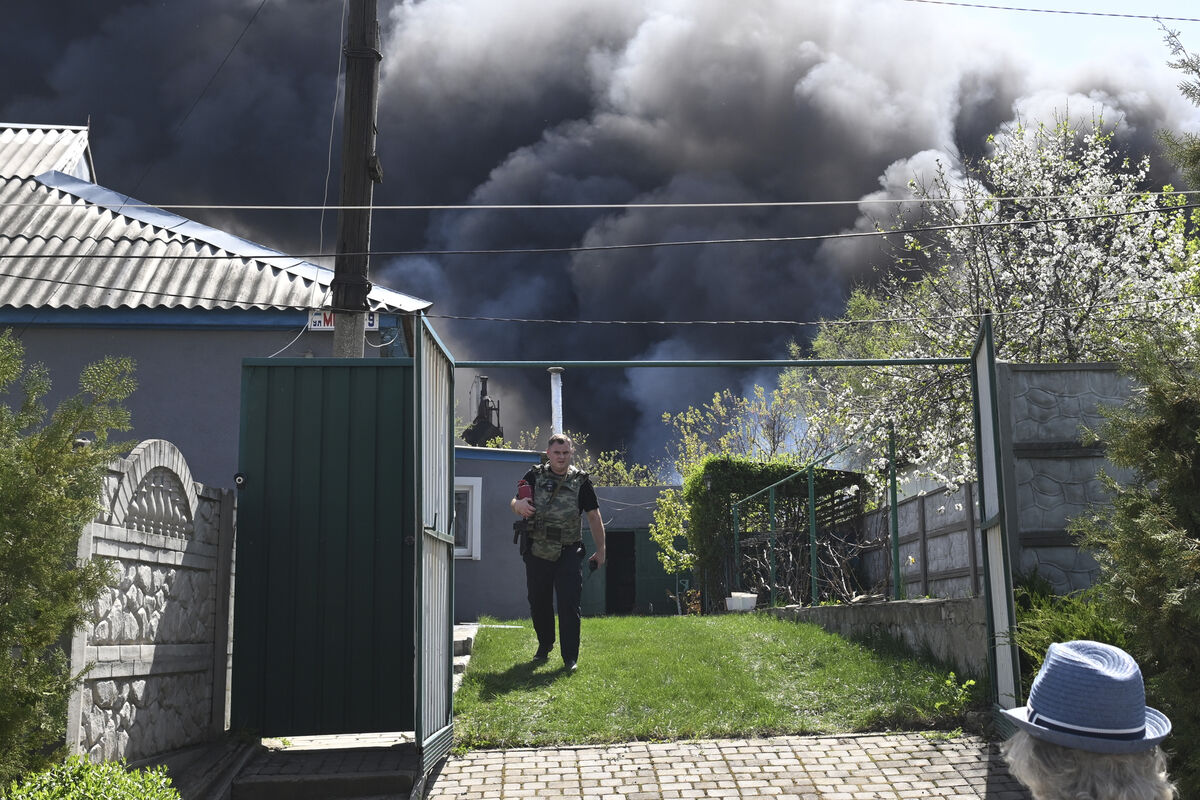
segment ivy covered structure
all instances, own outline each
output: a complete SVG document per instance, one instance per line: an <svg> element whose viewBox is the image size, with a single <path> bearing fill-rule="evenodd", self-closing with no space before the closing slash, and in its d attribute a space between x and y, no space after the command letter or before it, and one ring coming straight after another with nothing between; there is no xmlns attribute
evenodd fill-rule
<svg viewBox="0 0 1200 800"><path fill-rule="evenodd" d="M756 592L759 603L817 603L827 600L846 601L870 588L862 585L860 566L864 546L863 542L864 478L860 473L821 468L797 470L795 464L775 462L764 463L733 455L707 457L686 477L680 490L667 490L660 499L652 534L660 549L660 558L669 572L692 570L704 609L719 607L730 590ZM675 531L682 529L687 548L675 547Z"/></svg>

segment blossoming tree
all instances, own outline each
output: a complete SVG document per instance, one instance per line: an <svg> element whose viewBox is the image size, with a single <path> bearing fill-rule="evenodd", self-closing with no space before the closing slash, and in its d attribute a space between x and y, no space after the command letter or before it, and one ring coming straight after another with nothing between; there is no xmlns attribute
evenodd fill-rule
<svg viewBox="0 0 1200 800"><path fill-rule="evenodd" d="M1099 119L1090 125L1013 126L990 140L991 154L959 170L939 162L931 182L910 184L917 211L898 214L889 230L899 244L877 283L855 290L841 319L824 321L811 349L820 358L913 358L969 355L984 311L994 312L996 355L999 360L1039 363L1112 360L1122 354L1133 330L1149 331L1166 340L1198 325L1200 257L1188 227L1196 220L1181 195L1146 191L1150 160L1129 161L1117 152L1112 134ZM971 478L974 464L971 389L962 368L910 367L816 369L807 374L810 391L819 399L813 423L842 429L847 441L863 435L874 444L863 455L883 453L882 433L868 434L882 420L895 420L902 456L929 476L953 486Z"/></svg>

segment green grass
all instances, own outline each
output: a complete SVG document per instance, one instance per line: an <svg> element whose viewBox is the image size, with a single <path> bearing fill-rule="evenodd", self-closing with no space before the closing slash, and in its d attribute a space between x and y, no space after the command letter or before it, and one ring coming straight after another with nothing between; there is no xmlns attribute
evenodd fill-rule
<svg viewBox="0 0 1200 800"><path fill-rule="evenodd" d="M886 642L873 647L848 642L815 626L782 621L764 614L707 616L590 618L583 621L582 646L578 672L566 673L556 652L548 663L532 664L536 641L528 620L506 623L519 628L481 627L455 705L456 746L459 750L630 741L952 728L960 724L965 694L955 682L948 682L948 669L914 657Z"/></svg>

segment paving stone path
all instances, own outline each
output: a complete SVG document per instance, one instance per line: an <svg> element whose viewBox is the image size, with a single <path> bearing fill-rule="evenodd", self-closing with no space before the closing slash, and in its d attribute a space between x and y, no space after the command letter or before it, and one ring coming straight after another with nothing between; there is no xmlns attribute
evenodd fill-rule
<svg viewBox="0 0 1200 800"><path fill-rule="evenodd" d="M990 800L1029 800L1029 794L1010 776L994 744L972 735L940 738L905 733L818 737L797 737L626 744L607 746L476 751L449 760L430 785L427 798L471 800L522 798L598 798L602 800L665 800L669 798L774 798L778 800L855 800L870 798L986 798Z"/></svg>

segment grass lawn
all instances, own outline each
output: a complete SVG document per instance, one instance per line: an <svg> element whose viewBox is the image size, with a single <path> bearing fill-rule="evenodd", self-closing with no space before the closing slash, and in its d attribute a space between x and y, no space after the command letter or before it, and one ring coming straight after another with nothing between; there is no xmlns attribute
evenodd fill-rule
<svg viewBox="0 0 1200 800"><path fill-rule="evenodd" d="M456 748L467 749L679 739L896 730L952 729L960 724L968 694L948 678L948 669L910 656L894 646L869 647L849 642L812 625L793 623L758 614L730 614L710 616L584 618L578 672L567 673L556 650L548 662L532 664L536 641L529 620L501 623L482 619L471 659L455 701ZM975 686L970 701L978 702L981 692Z"/></svg>

